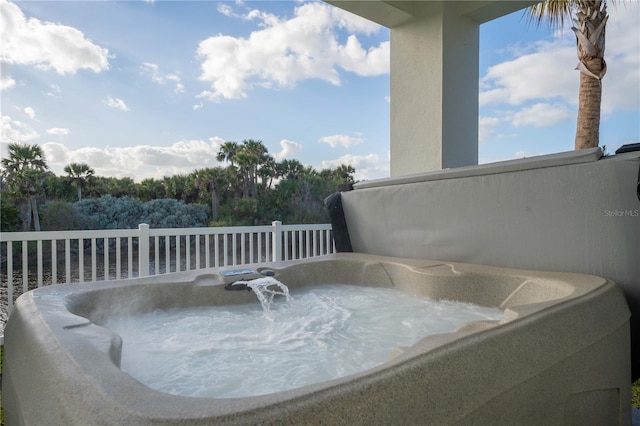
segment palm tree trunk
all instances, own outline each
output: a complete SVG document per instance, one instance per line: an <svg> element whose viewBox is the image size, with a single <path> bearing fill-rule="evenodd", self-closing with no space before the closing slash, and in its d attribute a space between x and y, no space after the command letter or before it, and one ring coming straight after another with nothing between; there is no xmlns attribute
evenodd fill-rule
<svg viewBox="0 0 640 426"><path fill-rule="evenodd" d="M37 207L37 203L35 197L30 197L30 202L33 216L34 224L34 229L36 232L40 232L41 228L39 220L39 216Z"/></svg>
<svg viewBox="0 0 640 426"><path fill-rule="evenodd" d="M31 204L31 200L28 198L21 203L20 208L20 212L22 223L22 231L31 231L31 223L32 215L31 211L32 207Z"/></svg>
<svg viewBox="0 0 640 426"><path fill-rule="evenodd" d="M599 145L599 130L601 103L602 85L601 80L580 72L580 79L579 102L575 143L575 150L596 147ZM602 60L599 58L592 58L587 65L590 70L597 70L602 69Z"/></svg>
<svg viewBox="0 0 640 426"><path fill-rule="evenodd" d="M218 197L215 185L212 184L212 197L211 201L212 213L212 219L217 222L219 215L219 197Z"/></svg>

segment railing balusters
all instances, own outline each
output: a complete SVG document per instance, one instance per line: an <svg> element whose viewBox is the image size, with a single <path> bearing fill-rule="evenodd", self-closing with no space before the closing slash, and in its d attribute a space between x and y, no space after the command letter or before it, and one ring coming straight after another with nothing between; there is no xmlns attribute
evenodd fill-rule
<svg viewBox="0 0 640 426"><path fill-rule="evenodd" d="M232 265L236 265L237 263L237 234L231 234L232 238Z"/></svg>
<svg viewBox="0 0 640 426"><path fill-rule="evenodd" d="M252 263L246 261L245 242L246 233L242 232L241 234L240 232L240 242L241 246L240 257L240 263L243 264L248 263Z"/></svg>
<svg viewBox="0 0 640 426"><path fill-rule="evenodd" d="M211 254L210 247L210 236L204 233L203 237L205 242L205 268L210 268L210 252Z"/></svg>
<svg viewBox="0 0 640 426"><path fill-rule="evenodd" d="M8 310L10 311L13 305L13 261L12 263L13 256L13 246L12 241L7 241L7 276L8 292L7 290L8 298Z"/></svg>
<svg viewBox="0 0 640 426"><path fill-rule="evenodd" d="M218 267L220 266L219 257L219 234L215 234L213 235L214 241L214 267Z"/></svg>
<svg viewBox="0 0 640 426"><path fill-rule="evenodd" d="M200 269L201 260L200 245L201 235L199 234L195 234L195 252L196 258L195 269Z"/></svg>
<svg viewBox="0 0 640 426"><path fill-rule="evenodd" d="M79 258L78 261L79 265L78 270L79 278L79 282L84 282L84 239L79 237L78 242L78 254Z"/></svg>
<svg viewBox="0 0 640 426"><path fill-rule="evenodd" d="M37 284L38 288L43 286L43 265L42 244L42 240L38 240L37 243Z"/></svg>
<svg viewBox="0 0 640 426"><path fill-rule="evenodd" d="M121 279L121 243L122 245L121 237L117 237L115 238L116 258L116 278L117 280Z"/></svg>
<svg viewBox="0 0 640 426"><path fill-rule="evenodd" d="M56 284L57 282L57 240L53 239L51 241L51 262L52 280L52 284Z"/></svg>
<svg viewBox="0 0 640 426"><path fill-rule="evenodd" d="M22 245L22 259L23 267L22 271L23 277L23 292L29 291L28 290L28 242L23 240Z"/></svg>
<svg viewBox="0 0 640 426"><path fill-rule="evenodd" d="M128 246L127 247L127 259L128 263L127 268L128 273L127 278L133 278L133 237L127 237Z"/></svg>
<svg viewBox="0 0 640 426"><path fill-rule="evenodd" d="M103 275L105 280L109 280L110 278L110 265L109 261L110 245L110 238L106 237L103 239L104 241L103 256L103 268L104 270Z"/></svg>
<svg viewBox="0 0 640 426"><path fill-rule="evenodd" d="M97 279L97 253L96 238L92 238L91 241L91 269L92 281L96 281Z"/></svg>
<svg viewBox="0 0 640 426"><path fill-rule="evenodd" d="M154 240L154 261L155 265L154 272L155 270L155 275L159 275L160 273L159 265L160 263L160 250L159 241L160 237L155 235Z"/></svg>
<svg viewBox="0 0 640 426"><path fill-rule="evenodd" d="M225 233L223 235L223 266L227 266L228 264L228 235L229 234Z"/></svg>
<svg viewBox="0 0 640 426"><path fill-rule="evenodd" d="M191 235L185 235L185 270L189 271L190 267L190 254L191 250L190 249Z"/></svg>
<svg viewBox="0 0 640 426"><path fill-rule="evenodd" d="M288 260L333 253L330 225L284 225L275 220L270 226L181 229L150 229L144 223L136 229L76 231L4 232L0 235L0 241L6 254L6 277L2 276L2 285L6 279L9 312L12 306L17 284L24 293L33 287L66 282L82 282L90 280L85 271L91 261L91 281L128 278L196 269ZM64 271L64 280L58 280L58 270ZM154 267L149 267L151 258L155 263ZM63 254L58 256L58 246ZM123 259L123 249L127 252ZM115 266L115 274L110 274ZM48 262L45 256L51 256ZM182 252L184 243L184 257Z"/></svg>
<svg viewBox="0 0 640 426"><path fill-rule="evenodd" d="M65 272L66 280L67 282L71 282L71 268L70 243L70 239L66 239L65 242Z"/></svg>
<svg viewBox="0 0 640 426"><path fill-rule="evenodd" d="M171 252L170 243L170 236L166 235L162 237L162 241L164 242L164 252L165 252L163 257L164 259L164 273L169 273L170 271L170 256Z"/></svg>

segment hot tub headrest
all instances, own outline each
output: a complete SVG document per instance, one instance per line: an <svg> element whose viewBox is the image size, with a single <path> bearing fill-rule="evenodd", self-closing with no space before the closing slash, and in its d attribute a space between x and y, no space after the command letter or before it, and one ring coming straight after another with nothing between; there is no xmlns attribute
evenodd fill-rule
<svg viewBox="0 0 640 426"><path fill-rule="evenodd" d="M324 203L330 217L332 228L336 252L351 252L353 251L342 204L341 192L336 192L325 198Z"/></svg>

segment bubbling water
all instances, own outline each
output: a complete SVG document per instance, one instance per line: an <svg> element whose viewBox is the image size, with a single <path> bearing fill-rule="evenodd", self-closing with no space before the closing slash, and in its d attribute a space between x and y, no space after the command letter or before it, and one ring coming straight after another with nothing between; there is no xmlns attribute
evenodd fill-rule
<svg viewBox="0 0 640 426"><path fill-rule="evenodd" d="M123 342L121 369L149 387L173 395L219 398L245 397L284 391L357 373L382 364L389 359L390 353L399 346L411 346L426 335L448 332L467 322L482 320L498 320L503 314L498 308L488 308L466 303L417 298L395 289L335 284L302 289L294 292L293 298L283 291L267 292L268 311L255 304L157 310L151 313L124 318L113 318L106 326L121 335Z"/></svg>
<svg viewBox="0 0 640 426"><path fill-rule="evenodd" d="M250 288L256 295L263 308L264 314L267 319L272 319L271 312L271 307L274 297L280 295L285 297L286 301L290 303L292 300L287 286L274 278L270 277L264 277L251 280L243 281L242 280L234 282L232 285L244 285ZM274 285L276 289L269 288Z"/></svg>

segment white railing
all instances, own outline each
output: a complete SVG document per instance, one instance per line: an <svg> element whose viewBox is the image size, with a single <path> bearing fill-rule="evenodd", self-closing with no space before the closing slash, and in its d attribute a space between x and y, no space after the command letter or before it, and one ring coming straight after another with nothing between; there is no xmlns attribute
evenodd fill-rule
<svg viewBox="0 0 640 426"><path fill-rule="evenodd" d="M197 269L298 259L334 253L334 247L330 224L284 225L278 220L268 226L150 229L148 225L142 224L136 229L69 231L13 232L0 234L0 288L6 288L6 295L0 293L0 297L6 298L9 313L18 295L31 289L51 284L71 282L83 282L129 278Z"/></svg>

